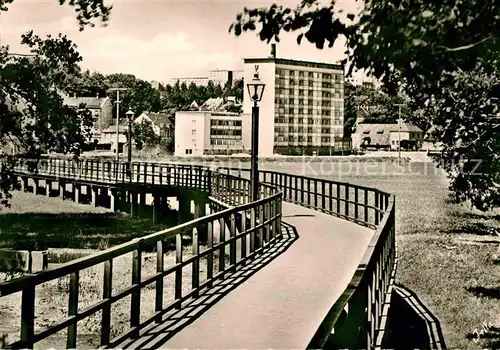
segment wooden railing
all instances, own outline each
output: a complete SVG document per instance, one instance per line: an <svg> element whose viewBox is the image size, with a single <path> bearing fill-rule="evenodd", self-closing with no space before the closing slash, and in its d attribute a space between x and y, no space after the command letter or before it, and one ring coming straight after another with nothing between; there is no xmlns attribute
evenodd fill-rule
<svg viewBox="0 0 500 350"><path fill-rule="evenodd" d="M249 180L219 173L201 167L175 166L153 166L149 163L135 163L137 169L145 169L144 181L151 183L193 186L197 189L215 189L211 194L216 200L227 201L229 208L175 227L145 236L100 252L36 274L31 274L0 284L0 297L22 292L20 340L8 346L14 348L33 348L34 344L54 334L66 330L67 348L75 348L77 342L78 322L97 313L101 314L100 345L111 347L130 337L136 336L141 329L155 322L161 322L162 316L173 309L181 307L181 303L187 299L198 295L202 289L211 287L215 280L224 279L225 275L269 248L277 240L281 238L281 193L275 188L264 183L261 187L262 198L254 202L249 201ZM35 332L35 311L36 287L44 283L62 278L69 276L69 296L67 317L39 332ZM70 161L49 162L46 167L41 163L36 175L58 176L101 181L106 172L98 162L91 162L79 168L68 166ZM82 270L103 265L102 299L82 308L79 304L80 275ZM130 295L130 328L111 340L111 327L112 305L122 300ZM132 277L130 286L121 290L113 290L114 260L127 254L132 254ZM141 321L141 292L152 284L155 290L155 312ZM143 276L143 252L156 249L156 273L150 276ZM165 290L164 277L175 275L174 291L175 299L166 306L163 301ZM169 243L175 244L175 265L165 266L165 255ZM191 285L189 290L183 293L182 270L191 265ZM191 240L191 257L183 257L184 239L188 235ZM200 259L206 260L206 277L200 282ZM207 232L207 246L200 246L199 229ZM218 226L218 243L214 239L214 230ZM15 169L19 173L25 171L20 165ZM165 174L170 174L170 180L157 180L168 178ZM150 173L151 168L159 171ZM88 164L94 164L89 171Z"/></svg>
<svg viewBox="0 0 500 350"><path fill-rule="evenodd" d="M374 229L375 233L351 281L341 296L331 308L308 345L310 349L332 348L370 349L380 347L385 326L396 269L395 212L395 196L379 190L348 183L271 171L259 171L260 180L279 189L283 195L283 200L348 220ZM222 167L217 170L230 174L240 174L245 177L249 177L249 169L227 168Z"/></svg>

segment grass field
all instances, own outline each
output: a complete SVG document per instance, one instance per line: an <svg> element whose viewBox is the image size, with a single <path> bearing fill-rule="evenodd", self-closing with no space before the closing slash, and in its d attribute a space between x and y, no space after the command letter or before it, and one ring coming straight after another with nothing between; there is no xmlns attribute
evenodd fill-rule
<svg viewBox="0 0 500 350"><path fill-rule="evenodd" d="M500 286L499 273L500 213L480 213L464 206L447 203L447 178L430 164L422 163L405 163L401 168L395 162L373 162L369 166L361 161L356 163L264 164L260 167L265 169L344 181L379 188L396 195L396 209L398 253L400 258L397 275L397 282L414 291L441 322L446 343L449 348L467 349L488 347L500 349L500 335L494 328L500 326ZM483 332L483 336L474 334Z"/></svg>
<svg viewBox="0 0 500 350"><path fill-rule="evenodd" d="M0 212L0 247L18 249L76 248L103 249L149 233L165 229L165 225L153 225L151 220L144 218L131 218L126 215L112 212L106 209L93 207L59 199L19 192L14 192L10 208L2 208ZM35 327L36 331L44 330L67 316L69 276L37 286L35 304L36 316ZM2 334L7 335L6 342L10 343L19 339L21 292L0 299L0 349L2 342ZM103 263L80 272L79 309L83 309L101 300L103 287ZM79 322L78 348L96 348L99 344L101 314L98 313ZM131 285L132 255L128 254L113 260L113 295ZM128 329L130 310L130 296L113 304L111 337L119 335ZM155 313L155 283L145 287L141 293L141 317L143 321ZM156 255L149 253L143 253L142 278L146 279L156 273ZM63 348L65 344L65 330L37 344L38 348ZM164 278L164 306L174 300L175 275L171 274ZM183 268L182 290L185 295L191 288L192 271L189 265ZM207 266L205 258L200 260L200 283L206 279ZM168 252L165 258L165 269L175 264L175 252ZM188 259L192 254L190 246L186 246L183 253L183 258ZM214 274L218 271L218 253L214 253ZM0 273L0 282L10 279L13 275ZM200 247L202 252L206 247Z"/></svg>
<svg viewBox="0 0 500 350"><path fill-rule="evenodd" d="M48 198L44 196L35 196L29 193L14 192L11 201L12 208L0 208L0 248L44 250L50 248L65 248L102 249L122 243L139 236L158 231L167 227L166 223L153 224L151 219L141 217L130 218L127 214L116 213L104 208L95 208L89 205L77 204L70 200L63 200L56 198Z"/></svg>

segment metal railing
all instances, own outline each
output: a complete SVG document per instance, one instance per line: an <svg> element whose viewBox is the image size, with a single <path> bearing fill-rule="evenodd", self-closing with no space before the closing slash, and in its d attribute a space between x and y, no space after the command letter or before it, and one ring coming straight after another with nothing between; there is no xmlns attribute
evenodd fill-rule
<svg viewBox="0 0 500 350"><path fill-rule="evenodd" d="M331 308L308 345L310 349L329 348L337 348L370 349L380 347L387 318L387 310L389 306L396 269L395 210L395 197L388 193L375 189L348 183L271 171L260 171L260 180L279 189L283 195L283 200L341 218L376 230L351 281L341 296ZM218 171L248 175L250 169L229 168L219 167Z"/></svg>
<svg viewBox="0 0 500 350"><path fill-rule="evenodd" d="M60 331L67 330L66 339L67 348L75 348L77 342L78 322L97 313L101 314L100 345L111 347L130 337L138 335L139 330L155 322L161 322L162 316L171 310L180 308L183 301L197 296L203 288L211 287L215 280L224 278L226 273L235 271L237 266L245 263L261 253L282 237L281 228L281 192L269 185L262 184L262 198L254 202L249 201L249 180L219 173L205 168L174 165L154 165L150 163L134 163L137 169L144 170L144 178L135 177L135 183L142 182L191 187L195 189L213 189L212 198L221 201L229 201L228 208L169 229L148 235L97 253L36 274L31 274L0 284L0 297L22 292L20 340L8 346L15 348L33 348L34 344ZM44 283L69 276L69 296L67 317L39 332L35 332L35 311L36 287ZM105 179L107 171L97 162L87 162L81 167L72 167L69 160L41 164L35 176L51 176L98 181ZM82 308L79 304L80 275L82 270L103 264L102 299ZM130 296L130 328L111 340L111 327L112 305ZM132 253L132 272L131 285L121 290L113 291L113 264L115 259ZM141 292L152 284L155 290L155 312L145 320L141 320ZM148 277L143 276L143 252L152 248L156 250L156 273ZM163 296L165 289L164 278L174 274L174 301L164 306ZM175 265L165 266L165 256L167 244L175 241ZM191 266L191 288L183 294L183 267ZM191 253L189 257L184 257L185 246L183 236L191 238ZM200 259L206 259L206 278L200 283ZM200 245L199 236L200 230L206 231L207 243L205 247ZM29 174L19 164L15 169L18 174ZM218 227L218 243L214 239L214 227Z"/></svg>

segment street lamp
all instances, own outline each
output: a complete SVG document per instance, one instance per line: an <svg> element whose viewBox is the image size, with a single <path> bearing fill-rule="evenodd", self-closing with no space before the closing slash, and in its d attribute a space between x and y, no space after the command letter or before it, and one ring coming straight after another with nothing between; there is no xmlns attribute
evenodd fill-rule
<svg viewBox="0 0 500 350"><path fill-rule="evenodd" d="M399 145L398 150L398 164L401 164L401 129L402 125L401 112L401 107L405 105L403 104L396 104L394 105L399 107L398 130Z"/></svg>
<svg viewBox="0 0 500 350"><path fill-rule="evenodd" d="M255 64L255 70L252 82L247 84L248 91L252 101L253 99L252 114L251 147L251 179L252 201L255 201L259 199L259 186L258 188L259 181L258 160L259 126L259 108L258 103L262 100L265 84L260 81L258 72L259 66Z"/></svg>
<svg viewBox="0 0 500 350"><path fill-rule="evenodd" d="M127 174L130 179L131 175L131 165L132 151L131 134L132 124L132 120L134 116L134 113L129 109L125 114L128 120L128 149L127 170Z"/></svg>

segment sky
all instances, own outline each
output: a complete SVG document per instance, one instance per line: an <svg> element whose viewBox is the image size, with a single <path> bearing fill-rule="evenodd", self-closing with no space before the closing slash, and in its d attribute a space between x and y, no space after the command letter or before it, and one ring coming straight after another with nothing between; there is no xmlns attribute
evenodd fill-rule
<svg viewBox="0 0 500 350"><path fill-rule="evenodd" d="M75 13L73 8L67 5L60 6L58 0L16 0L13 4L8 5L8 11L0 14L0 40L2 45L9 45L12 52L24 53L20 40L21 34L31 29L39 36L63 33L76 44L83 59L82 68L107 74L116 73L130 73L144 80L168 83L170 78L207 76L210 69L226 69L239 70L243 69L243 58L254 57L269 57L270 45L259 40L256 32L247 32L238 37L227 31L230 25L244 8L269 7L273 1L251 0L141 0L108 0L106 4L113 4L113 8L108 26L104 27L99 23L93 28L87 27L83 32L79 32ZM318 50L305 39L299 47L296 42L297 34L285 33L277 45L277 57L302 60L335 63L344 58L344 42L340 42L330 49ZM336 7L344 9L345 13L356 11L359 6L355 0L342 0L336 2ZM274 0L275 3L295 7L299 0Z"/></svg>

